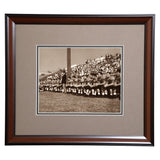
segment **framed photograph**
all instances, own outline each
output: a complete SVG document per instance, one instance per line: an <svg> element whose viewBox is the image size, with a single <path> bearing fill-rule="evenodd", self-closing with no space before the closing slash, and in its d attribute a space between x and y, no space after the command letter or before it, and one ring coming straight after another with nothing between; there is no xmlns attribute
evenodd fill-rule
<svg viewBox="0 0 160 160"><path fill-rule="evenodd" d="M5 16L6 54L6 106L5 145L57 145L61 144L80 145L84 144L101 145L143 145L154 146L154 41L155 15L49 15L7 14Z"/></svg>
<svg viewBox="0 0 160 160"><path fill-rule="evenodd" d="M38 67L37 76L39 78L38 82L39 86L37 91L38 95L37 115L41 114L45 115L50 114L68 114L73 115L78 114L82 115L85 114L89 115L93 114L98 115L104 114L105 115L122 114L122 110L123 103L121 106L120 96L122 96L123 92L121 92L121 76L123 79L123 75L121 57L123 50L123 46L37 46Z"/></svg>

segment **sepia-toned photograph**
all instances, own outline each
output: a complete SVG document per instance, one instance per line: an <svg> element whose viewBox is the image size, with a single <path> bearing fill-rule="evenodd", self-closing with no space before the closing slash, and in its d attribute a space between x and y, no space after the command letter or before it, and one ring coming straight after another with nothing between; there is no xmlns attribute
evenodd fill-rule
<svg viewBox="0 0 160 160"><path fill-rule="evenodd" d="M37 68L38 72L38 97L37 114L58 113L79 113L108 114L122 114L122 107L121 103L122 93L122 69L122 62L123 46L103 46L93 47L87 46L75 47L69 46L65 47L47 46L37 46L37 56L38 64Z"/></svg>

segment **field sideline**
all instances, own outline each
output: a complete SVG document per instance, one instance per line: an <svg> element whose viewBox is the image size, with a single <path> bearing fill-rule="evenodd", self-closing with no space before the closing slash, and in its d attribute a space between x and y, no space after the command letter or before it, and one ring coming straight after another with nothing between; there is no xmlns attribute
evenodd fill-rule
<svg viewBox="0 0 160 160"><path fill-rule="evenodd" d="M44 91L46 92L39 92L39 112L80 112L103 112L107 113L111 112L118 113L120 112L120 100L117 98L112 99L108 98L104 98L88 97L78 96L70 94L59 93L55 92L50 92Z"/></svg>

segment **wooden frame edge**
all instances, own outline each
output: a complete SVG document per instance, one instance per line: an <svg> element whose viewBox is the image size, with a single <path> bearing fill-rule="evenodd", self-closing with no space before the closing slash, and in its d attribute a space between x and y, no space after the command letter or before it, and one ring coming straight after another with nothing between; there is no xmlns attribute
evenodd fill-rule
<svg viewBox="0 0 160 160"><path fill-rule="evenodd" d="M101 145L135 145L150 146L154 146L154 47L155 25L155 15L96 15L37 15L29 15L9 14L5 14L5 63L6 61L5 68L5 76L6 80L5 93L6 97L5 101L6 105L5 118L5 145L33 145L37 144L42 145L46 144L48 145L52 144L82 145L86 144ZM23 24L25 23L22 19L28 17L28 16L36 19L37 17L42 18L47 18L45 17L54 18L68 18L71 20L71 24L76 21L70 19L71 17L78 18L82 19L86 17L91 18L102 18L99 23L101 24L104 18L126 18L142 17L145 18L145 32L146 36L145 45L147 55L145 61L150 65L145 66L145 72L144 76L147 80L147 83L145 80L145 88L144 103L147 108L145 111L144 124L145 128L144 132L144 136L139 139L133 139L133 137L128 137L128 139L122 138L115 137L114 139L108 137L102 138L102 136L95 137L93 136L84 136L86 137L80 136L72 136L70 137L66 136L61 137L57 136L16 136L15 133L15 84L15 55L14 40L15 36L14 34L15 24L19 24L21 20ZM37 24L41 24L40 21L36 21ZM149 28L152 32L146 32ZM43 25L47 22L43 21ZM28 24L29 19L26 22ZM59 23L59 20L55 22ZM94 23L92 21L88 23ZM111 21L108 22L111 24ZM53 23L53 21L50 22Z"/></svg>

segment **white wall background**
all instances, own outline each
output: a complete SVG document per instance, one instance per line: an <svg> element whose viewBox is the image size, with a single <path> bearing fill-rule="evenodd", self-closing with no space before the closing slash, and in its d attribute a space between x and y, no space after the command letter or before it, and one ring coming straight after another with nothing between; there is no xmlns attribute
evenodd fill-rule
<svg viewBox="0 0 160 160"><path fill-rule="evenodd" d="M118 159L128 160L143 159L148 160L152 159L156 160L160 159L160 105L159 100L160 80L160 62L159 64L160 56L159 52L160 50L160 7L159 0L136 0L132 1L126 0L99 0L95 1L91 0L78 0L80 1L72 0L24 0L1 0L0 3L0 77L0 141L0 159L24 160L35 159L39 160L50 159L67 159L71 160L74 159L79 160L86 159L90 159L94 160L99 159ZM5 81L4 77L5 73L5 47L4 32L5 34L4 25L4 13L25 13L32 14L30 13L41 14L152 14L156 14L156 23L155 64L155 147L147 147L105 146L4 146L4 130L5 108Z"/></svg>

